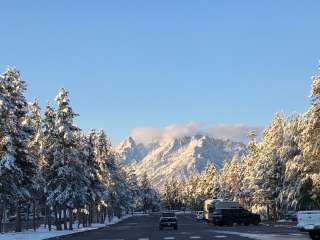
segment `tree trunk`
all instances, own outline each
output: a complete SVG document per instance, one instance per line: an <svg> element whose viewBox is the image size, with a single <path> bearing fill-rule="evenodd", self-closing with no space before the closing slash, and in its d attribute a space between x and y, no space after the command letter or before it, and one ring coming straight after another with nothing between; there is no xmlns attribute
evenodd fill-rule
<svg viewBox="0 0 320 240"><path fill-rule="evenodd" d="M85 227L86 227L85 222L85 214L84 213L80 213L82 214L82 226Z"/></svg>
<svg viewBox="0 0 320 240"><path fill-rule="evenodd" d="M272 205L272 208L273 220L275 224L278 218L277 214L277 210L275 204Z"/></svg>
<svg viewBox="0 0 320 240"><path fill-rule="evenodd" d="M44 211L45 220L44 223L44 228L47 228L48 222L48 211L47 206L45 206Z"/></svg>
<svg viewBox="0 0 320 240"><path fill-rule="evenodd" d="M69 208L69 230L73 230L73 209Z"/></svg>
<svg viewBox="0 0 320 240"><path fill-rule="evenodd" d="M92 205L89 205L89 213L88 226L91 227L92 223L93 212L93 208Z"/></svg>
<svg viewBox="0 0 320 240"><path fill-rule="evenodd" d="M49 231L51 231L52 222L51 219L51 211L50 207L47 206L46 209L47 209L46 212L47 212L48 226Z"/></svg>
<svg viewBox="0 0 320 240"><path fill-rule="evenodd" d="M55 220L56 228L59 232L60 231L62 230L61 221L61 212L58 212L56 209L55 211Z"/></svg>
<svg viewBox="0 0 320 240"><path fill-rule="evenodd" d="M67 224L67 211L65 206L63 210L63 216L64 214L63 218L64 216L63 222L64 220L64 230L67 230L68 229Z"/></svg>
<svg viewBox="0 0 320 240"><path fill-rule="evenodd" d="M62 229L62 211L63 210L59 209L58 216L58 223L59 229L57 229L61 231Z"/></svg>
<svg viewBox="0 0 320 240"><path fill-rule="evenodd" d="M33 204L33 230L36 231L36 202L34 199Z"/></svg>
<svg viewBox="0 0 320 240"><path fill-rule="evenodd" d="M54 210L55 222L54 222L56 226L56 230L58 230L58 214L56 209Z"/></svg>
<svg viewBox="0 0 320 240"><path fill-rule="evenodd" d="M81 210L77 209L77 215L78 227L79 230L81 222L80 215L80 211Z"/></svg>
<svg viewBox="0 0 320 240"><path fill-rule="evenodd" d="M20 204L19 202L16 208L16 223L15 230L16 232L20 232L22 231L21 220L20 205Z"/></svg>
<svg viewBox="0 0 320 240"><path fill-rule="evenodd" d="M270 220L270 207L268 203L267 206L267 220Z"/></svg>
<svg viewBox="0 0 320 240"><path fill-rule="evenodd" d="M1 204L0 209L0 234L4 232L3 228L4 224L3 221L4 223L4 213L5 211L4 204Z"/></svg>
<svg viewBox="0 0 320 240"><path fill-rule="evenodd" d="M23 220L26 220L26 230L29 230L29 214L30 216L29 212L30 210L29 207L31 206L27 205L27 209L26 218Z"/></svg>

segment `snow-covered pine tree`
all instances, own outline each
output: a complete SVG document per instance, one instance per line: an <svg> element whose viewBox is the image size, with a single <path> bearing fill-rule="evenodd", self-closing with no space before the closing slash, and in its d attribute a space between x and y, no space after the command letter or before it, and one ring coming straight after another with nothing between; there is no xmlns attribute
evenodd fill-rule
<svg viewBox="0 0 320 240"><path fill-rule="evenodd" d="M51 231L51 211L53 208L53 204L47 201L49 192L49 184L54 177L55 177L55 173L51 169L54 163L55 149L57 145L57 132L55 126L55 122L56 114L49 101L45 110L44 117L42 120L42 130L43 132L41 148L41 157L38 163L40 169L39 174L43 177L39 178L43 180L42 184L41 199L42 204L45 209L46 221L48 224L49 231Z"/></svg>
<svg viewBox="0 0 320 240"><path fill-rule="evenodd" d="M240 201L242 205L247 208L251 208L254 203L254 197L253 195L256 189L256 187L254 183L255 177L255 171L256 171L255 167L256 163L259 158L261 147L256 141L256 133L253 131L249 131L248 136L250 139L248 146L248 152L243 161L244 165L243 174L243 183L242 185Z"/></svg>
<svg viewBox="0 0 320 240"><path fill-rule="evenodd" d="M157 199L157 195L153 189L149 180L147 174L142 175L139 180L140 198L140 205L144 212L146 212L151 209L156 205Z"/></svg>
<svg viewBox="0 0 320 240"><path fill-rule="evenodd" d="M310 181L312 184L312 194L314 198L310 199L309 205L299 204L299 208L310 208L315 206L320 207L320 136L320 83L320 75L312 76L312 80L311 99L312 103L306 114L305 113L306 120L300 143L301 148L303 152L304 159L305 159L303 167L303 176L302 185L305 184L310 185ZM301 189L304 189L303 185ZM301 192L302 195L305 192Z"/></svg>
<svg viewBox="0 0 320 240"><path fill-rule="evenodd" d="M129 189L129 207L133 213L134 208L136 208L138 204L139 190L138 180L138 176L136 174L134 166L130 166L126 169L128 185Z"/></svg>
<svg viewBox="0 0 320 240"><path fill-rule="evenodd" d="M104 186L105 190L103 195L104 197L105 198L101 199L101 204L99 207L100 211L99 214L100 222L104 222L107 216L109 216L106 211L109 209L110 188L111 181L110 180L110 173L107 164L110 148L109 150L108 141L106 135L103 130L102 128L97 134L96 138L95 139L95 156L96 162L99 167L99 177L101 182ZM108 205L108 209L107 208Z"/></svg>
<svg viewBox="0 0 320 240"><path fill-rule="evenodd" d="M42 122L40 109L39 104L37 100L29 103L29 114L27 120L29 125L33 130L32 134L28 142L29 153L35 158L37 167L37 172L34 179L35 185L32 189L32 196L33 194L32 202L33 228L36 232L36 216L38 212L37 209L38 203L42 200L44 183L44 178L42 174L40 165L41 161L41 157L43 137L42 126L41 127ZM27 214L27 220L29 220L29 214ZM29 212L29 207L28 210Z"/></svg>
<svg viewBox="0 0 320 240"><path fill-rule="evenodd" d="M110 218L114 216L121 217L123 212L129 209L130 203L130 195L129 184L126 178L127 174L124 168L120 162L120 156L116 153L112 147L111 143L105 134L103 130L100 130L98 137L98 141L97 145L98 153L97 157L104 162L105 170L105 185L107 186L108 192L107 204L108 216Z"/></svg>
<svg viewBox="0 0 320 240"><path fill-rule="evenodd" d="M88 181L89 179L88 193L90 197L89 214L89 225L93 222L95 216L98 217L97 211L102 203L103 205L107 198L107 191L106 187L107 187L104 183L104 164L99 161L101 159L96 156L96 142L97 136L96 132L93 130L88 134L81 133L80 140L79 150L82 160L86 163L87 171L86 170Z"/></svg>
<svg viewBox="0 0 320 240"><path fill-rule="evenodd" d="M196 173L191 175L185 184L184 197L185 195L185 202L193 209L197 210L201 210L203 206L203 199L201 185L201 180L200 182L201 177L197 174Z"/></svg>
<svg viewBox="0 0 320 240"><path fill-rule="evenodd" d="M181 180L177 177L174 176L170 178L165 182L164 187L162 194L162 198L165 205L167 209L174 210L180 209L182 205L181 193L182 193L181 185L180 181Z"/></svg>
<svg viewBox="0 0 320 240"><path fill-rule="evenodd" d="M216 198L219 192L219 174L216 168L212 162L210 162L201 174L200 181L200 186L202 193L203 196L202 197L203 200L214 198Z"/></svg>
<svg viewBox="0 0 320 240"><path fill-rule="evenodd" d="M274 219L278 219L278 202L279 196L283 186L282 182L283 178L282 179L284 164L281 158L281 152L283 145L284 129L283 131L284 121L282 113L277 113L274 118L270 126L265 129L263 137L262 145L262 149L255 165L255 174L254 179L255 191L253 195L256 203L258 205L262 203L263 205L267 206L267 215L269 218L269 209L272 210L272 215Z"/></svg>
<svg viewBox="0 0 320 240"><path fill-rule="evenodd" d="M86 171L87 171L86 163L81 159L78 148L79 144L79 133L80 129L73 124L74 117L77 116L73 111L69 104L68 92L61 88L55 100L56 100L58 107L55 112L55 131L53 163L50 168L51 176L48 182L48 201L50 205L54 207L56 218L60 218L57 223L61 223L61 217L64 216L64 225L66 228L66 211L69 210L69 215L72 215L73 209L77 208L78 209L85 208L89 201L89 197L88 190L89 182ZM61 225L57 224L57 228L61 230ZM72 228L72 222L70 222L68 227Z"/></svg>
<svg viewBox="0 0 320 240"><path fill-rule="evenodd" d="M294 115L286 120L284 128L284 145L282 150L281 157L285 165L285 170L283 176L283 188L280 195L280 201L283 214L290 210L296 210L299 193L300 184L302 179L302 168L304 164L303 162L304 160L301 149L300 149L299 145L302 129L304 118L298 115Z"/></svg>
<svg viewBox="0 0 320 240"><path fill-rule="evenodd" d="M231 200L239 201L240 199L242 186L243 172L243 165L239 156L235 155L232 159L232 160L228 162L228 161L224 163L224 167L221 171L219 179L220 187L220 193L219 197L224 198L222 199L228 198Z"/></svg>
<svg viewBox="0 0 320 240"><path fill-rule="evenodd" d="M119 160L119 156L117 156L117 168L118 176L117 181L118 179L118 185L117 189L118 192L120 209L121 211L119 216L121 217L122 216L121 214L125 212L128 213L129 210L131 206L131 198L130 194L131 194L130 188L130 184L127 178L127 173L124 167L120 162Z"/></svg>
<svg viewBox="0 0 320 240"><path fill-rule="evenodd" d="M26 88L26 84L21 78L19 71L10 67L5 73L0 76L0 117L1 121L0 130L0 158L0 178L1 198L2 202L8 203L8 200L15 205L17 217L16 224L16 231L21 232L21 218L20 212L21 206L31 199L31 195L30 189L34 188L34 177L36 173L36 159L29 152L27 146L30 137L33 131L32 126L28 125L27 117L28 107L24 94Z"/></svg>

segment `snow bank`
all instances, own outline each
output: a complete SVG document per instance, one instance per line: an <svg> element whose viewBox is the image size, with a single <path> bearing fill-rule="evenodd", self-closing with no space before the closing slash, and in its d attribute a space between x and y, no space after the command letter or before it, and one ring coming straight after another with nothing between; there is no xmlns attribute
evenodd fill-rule
<svg viewBox="0 0 320 240"><path fill-rule="evenodd" d="M71 234L85 231L92 230L104 227L108 225L112 225L117 223L132 216L132 215L126 215L120 219L116 217L114 217L109 221L111 222L107 222L104 224L94 224L93 223L91 227L79 228L78 230L78 224L74 224L73 226L74 230L70 231L71 230L65 230L59 231L55 230L55 226L52 226L52 231L50 231L42 225L38 228L36 232L32 230L25 231L20 233L13 233L15 232L10 233L0 234L0 239L3 240L39 240Z"/></svg>
<svg viewBox="0 0 320 240"><path fill-rule="evenodd" d="M224 234L235 235L252 239L259 240L289 240L287 239L294 240L309 240L309 238L303 234L300 233L283 235L277 234L257 234L245 233L229 231L213 231L213 232L221 234Z"/></svg>

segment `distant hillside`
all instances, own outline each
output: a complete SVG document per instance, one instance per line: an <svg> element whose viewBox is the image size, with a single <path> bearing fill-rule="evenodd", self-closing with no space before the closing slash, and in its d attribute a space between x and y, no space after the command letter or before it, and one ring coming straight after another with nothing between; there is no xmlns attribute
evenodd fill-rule
<svg viewBox="0 0 320 240"><path fill-rule="evenodd" d="M231 159L234 154L242 155L246 149L245 145L242 143L233 142L229 140L223 140L201 135L195 135L197 136L174 138L170 138L157 140L146 146L142 144L137 144L130 136L117 146L117 150L122 157L124 164L129 165L134 164L138 175L141 174L147 173L154 185L158 187L164 182L166 178L173 176L180 176L186 179L193 173L199 173L206 167L209 162L213 162L218 169L222 168L223 161Z"/></svg>

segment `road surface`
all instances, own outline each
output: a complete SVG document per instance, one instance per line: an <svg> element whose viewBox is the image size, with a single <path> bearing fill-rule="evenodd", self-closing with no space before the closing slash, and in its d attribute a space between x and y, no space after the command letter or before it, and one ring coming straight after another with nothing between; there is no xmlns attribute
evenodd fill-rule
<svg viewBox="0 0 320 240"><path fill-rule="evenodd" d="M191 215L182 214L178 215L179 226L178 230L167 229L160 231L158 226L159 214L150 214L152 215L140 216L135 216L115 225L90 231L70 235L62 237L52 238L50 239L73 240L212 240L216 239L235 240L246 240L250 239L267 240L305 240L309 239L306 234L298 232L293 226L284 225L268 226L267 225L251 226L216 227L210 224L206 224L202 222L196 222Z"/></svg>

